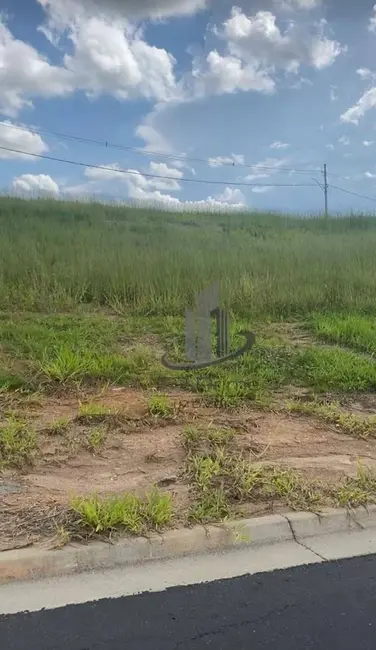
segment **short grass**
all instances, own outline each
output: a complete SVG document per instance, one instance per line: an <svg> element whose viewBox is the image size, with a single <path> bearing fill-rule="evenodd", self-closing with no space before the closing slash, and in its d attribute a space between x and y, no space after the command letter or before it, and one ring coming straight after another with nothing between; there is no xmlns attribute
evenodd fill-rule
<svg viewBox="0 0 376 650"><path fill-rule="evenodd" d="M149 397L147 404L147 408L150 415L157 417L168 419L174 415L175 411L175 405L171 400L168 395L161 394L159 393L155 393Z"/></svg>
<svg viewBox="0 0 376 650"><path fill-rule="evenodd" d="M162 351L177 345L181 355L184 351L184 319L172 319L170 331L165 318L146 318L142 317L114 318L103 314L78 316L4 316L0 320L0 341L9 368L16 373L21 367L25 382L38 385L41 390L50 390L58 386L88 385L105 383L157 389L155 397L151 397L150 408L156 412L168 414L172 406L166 402L163 390L174 385L199 393L209 402L223 408L236 408L245 401L267 406L274 390L290 385L306 387L316 392L337 391L373 391L376 387L376 366L371 358L340 346L294 346L263 336L263 325L255 321L252 328L256 335L256 345L247 355L235 361L197 372L170 372L161 363ZM233 345L239 344L236 333L244 327L244 321L234 317L232 327L234 332ZM4 384L3 390L11 390L11 385Z"/></svg>
<svg viewBox="0 0 376 650"><path fill-rule="evenodd" d="M35 432L27 423L16 419L10 419L6 424L0 427L0 469L3 467L16 467L22 469L26 466L32 463L37 446L37 440Z"/></svg>
<svg viewBox="0 0 376 650"><path fill-rule="evenodd" d="M317 337L326 342L342 345L367 354L375 355L376 351L376 317L358 314L337 314L313 314L308 321L308 325Z"/></svg>
<svg viewBox="0 0 376 650"><path fill-rule="evenodd" d="M48 426L47 430L50 435L63 435L67 433L70 427L71 423L71 419L68 417L62 417L55 420Z"/></svg>
<svg viewBox="0 0 376 650"><path fill-rule="evenodd" d="M77 420L83 423L88 423L101 422L105 421L112 416L116 417L120 414L117 410L104 406L100 404L88 402L86 403L80 404L78 413Z"/></svg>
<svg viewBox="0 0 376 650"><path fill-rule="evenodd" d="M153 530L158 532L170 524L173 514L173 504L171 495L160 492L156 487L147 493L143 498L131 493L106 497L95 495L85 498L76 497L72 500L71 507L80 517L82 525L97 533L110 533L116 530L120 530L139 535Z"/></svg>

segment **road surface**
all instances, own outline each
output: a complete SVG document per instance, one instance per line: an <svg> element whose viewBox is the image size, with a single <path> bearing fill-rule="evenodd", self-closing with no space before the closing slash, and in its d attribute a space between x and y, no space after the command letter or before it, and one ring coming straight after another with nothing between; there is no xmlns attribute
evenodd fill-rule
<svg viewBox="0 0 376 650"><path fill-rule="evenodd" d="M351 559L307 565L288 569L237 577L200 584L173 587L163 591L69 605L53 609L0 616L0 647L5 650L198 650L209 648L221 650L247 650L254 649L287 650L332 650L337 647L343 650L375 650L376 643L376 554ZM2 587L0 597L6 596L7 590Z"/></svg>

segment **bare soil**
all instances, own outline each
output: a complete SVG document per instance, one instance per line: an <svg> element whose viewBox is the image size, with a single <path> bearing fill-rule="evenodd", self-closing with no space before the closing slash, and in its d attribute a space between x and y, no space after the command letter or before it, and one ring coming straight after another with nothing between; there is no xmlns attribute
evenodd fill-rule
<svg viewBox="0 0 376 650"><path fill-rule="evenodd" d="M174 525L182 525L184 514L189 507L191 496L184 473L185 453L182 443L182 432L187 424L204 426L231 427L238 431L243 449L249 451L250 461L263 461L297 469L307 477L330 483L344 476L355 476L359 460L376 472L376 439L362 440L343 435L333 426L320 423L309 417L290 415L280 412L257 411L245 408L230 412L204 406L196 396L178 391L171 392L169 396L175 407L174 415L168 418L150 416L147 409L148 393L135 390L113 388L100 392L64 394L26 401L1 395L1 419L4 423L10 414L26 418L38 433L38 449L32 466L0 471L0 550L41 543L55 546L62 542L60 531L64 528L64 511L74 495L119 493L131 491L141 494L154 485L173 493L176 516ZM111 415L91 421L78 417L80 403L98 404L111 409ZM355 397L350 405L355 412L367 415L376 412L376 396ZM106 432L103 445L95 449L90 446L90 436L96 427L104 427ZM262 513L275 506L249 504L243 511L249 514ZM69 426L61 433L54 432L54 423L61 418L69 418Z"/></svg>

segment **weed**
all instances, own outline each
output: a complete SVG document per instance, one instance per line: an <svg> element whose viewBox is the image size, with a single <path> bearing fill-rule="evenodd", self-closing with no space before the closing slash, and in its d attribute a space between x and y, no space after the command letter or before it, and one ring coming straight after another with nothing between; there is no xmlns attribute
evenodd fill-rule
<svg viewBox="0 0 376 650"><path fill-rule="evenodd" d="M48 430L49 433L53 435L63 435L68 431L71 422L69 417L62 417L57 419L49 425Z"/></svg>
<svg viewBox="0 0 376 650"><path fill-rule="evenodd" d="M143 514L145 519L145 523L147 527L158 531L164 528L171 521L173 510L171 494L161 493L157 488L153 488L146 496L145 502L143 508Z"/></svg>
<svg viewBox="0 0 376 650"><path fill-rule="evenodd" d="M350 413L346 413L340 410L338 403L334 402L330 403L323 403L316 400L310 402L305 402L295 401L288 404L287 407L290 412L312 415L317 417L335 426L344 433L352 436L361 438L376 437L376 416L363 417Z"/></svg>
<svg viewBox="0 0 376 650"><path fill-rule="evenodd" d="M184 428L183 435L183 445L187 451L192 451L197 448L201 437L201 430L198 428L192 426L188 426Z"/></svg>
<svg viewBox="0 0 376 650"><path fill-rule="evenodd" d="M29 428L26 423L16 420L10 420L6 425L0 428L0 466L15 466L21 468L26 464L31 464L37 444L35 432Z"/></svg>
<svg viewBox="0 0 376 650"><path fill-rule="evenodd" d="M99 533L108 533L116 529L122 529L137 535L144 533L148 530L160 530L169 523L172 517L172 499L170 495L163 494L154 488L143 498L131 493L120 496L100 497L96 495L86 498L75 498L71 504L72 509L80 515L82 524Z"/></svg>
<svg viewBox="0 0 376 650"><path fill-rule="evenodd" d="M87 444L89 449L94 452L98 452L103 446L105 442L107 435L107 430L103 427L95 427L89 432L87 439Z"/></svg>
<svg viewBox="0 0 376 650"><path fill-rule="evenodd" d="M99 404L93 403L89 403L85 404L80 404L77 419L80 423L86 424L101 423L106 421L112 418L116 418L119 414L118 412L112 409Z"/></svg>
<svg viewBox="0 0 376 650"><path fill-rule="evenodd" d="M218 488L201 494L191 508L188 514L188 520L194 523L206 523L222 521L226 519L230 516L230 507L226 496L222 488Z"/></svg>
<svg viewBox="0 0 376 650"><path fill-rule="evenodd" d="M376 503L376 475L368 469L363 467L362 463L358 462L357 475L355 478L347 477L343 480L337 488L333 490L336 505L343 507L350 507L354 508L360 506L365 506L370 503Z"/></svg>
<svg viewBox="0 0 376 650"><path fill-rule="evenodd" d="M150 414L154 416L167 419L171 417L174 413L174 405L171 401L167 395L157 393L151 396L148 400L147 407Z"/></svg>
<svg viewBox="0 0 376 650"><path fill-rule="evenodd" d="M200 436L196 436L196 430L189 430L184 433L185 445L188 450L187 465L187 475L196 498L189 517L198 521L218 520L220 513L228 514L234 504L253 500L266 501L277 499L284 502L294 509L308 509L317 508L326 498L324 487L312 482L305 482L299 474L291 470L251 462L242 449L236 447L233 431L217 431L209 429L200 432Z"/></svg>

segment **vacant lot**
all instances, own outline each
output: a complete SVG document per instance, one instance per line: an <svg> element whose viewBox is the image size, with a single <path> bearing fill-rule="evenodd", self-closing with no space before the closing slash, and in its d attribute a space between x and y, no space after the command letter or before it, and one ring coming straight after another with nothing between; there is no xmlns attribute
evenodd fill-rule
<svg viewBox="0 0 376 650"><path fill-rule="evenodd" d="M92 535L141 534L154 530L290 508L318 510L326 505L352 506L376 502L376 330L374 317L376 293L376 222L370 217L354 217L327 221L251 214L180 214L162 213L110 206L33 201L0 199L0 358L0 550L44 542L56 547L72 539L86 539ZM184 311L200 289L219 278L225 303L231 310L232 346L237 346L238 332L246 327L256 334L256 345L245 357L215 368L194 372L169 372L160 362L165 350L176 359L184 354Z"/></svg>

